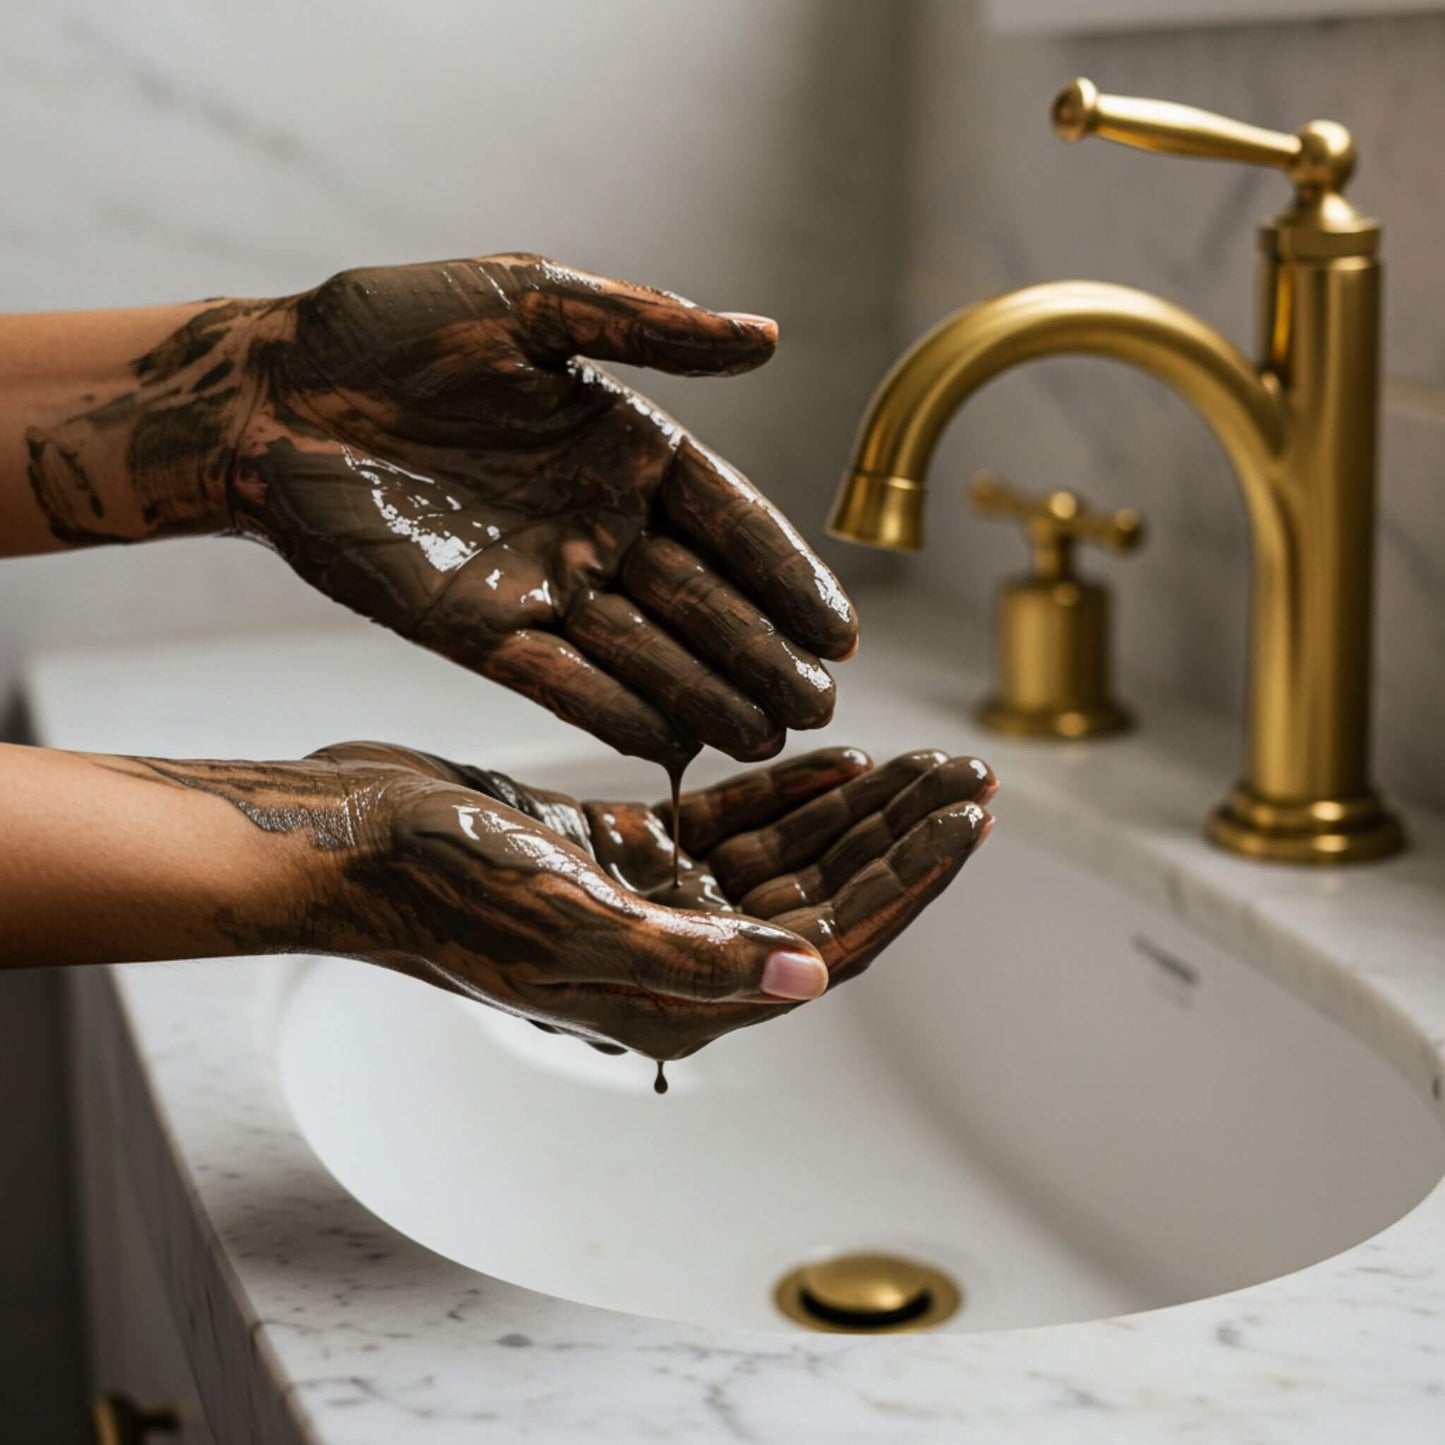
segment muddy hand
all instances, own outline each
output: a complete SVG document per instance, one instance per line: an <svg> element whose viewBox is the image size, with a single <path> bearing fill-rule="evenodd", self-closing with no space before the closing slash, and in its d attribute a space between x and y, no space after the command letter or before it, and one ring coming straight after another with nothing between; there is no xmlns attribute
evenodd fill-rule
<svg viewBox="0 0 1445 1445"><path fill-rule="evenodd" d="M994 777L979 761L931 751L911 752L877 768L858 750L834 747L753 771L681 798L682 907L670 906L672 858L669 805L583 801L526 787L502 776L382 744L346 744L316 754L310 765L332 770L355 830L335 883L312 908L313 947L362 956L602 1045L624 1046L658 1059L681 1058L726 1032L770 1018L858 973L940 893L987 834Z"/></svg>
<svg viewBox="0 0 1445 1445"><path fill-rule="evenodd" d="M295 298L209 305L133 366L135 387L30 437L32 487L54 530L72 544L226 530L263 540L320 590L388 627L528 696L623 751L673 764L707 743L747 761L774 755L787 728L820 727L833 712L833 683L819 658L845 658L855 645L855 614L837 583L786 520L748 481L646 400L582 357L693 375L730 375L763 365L776 347L776 326L763 318L704 310L668 293L590 275L530 255L348 271ZM119 497L108 479L117 468L127 475Z"/></svg>

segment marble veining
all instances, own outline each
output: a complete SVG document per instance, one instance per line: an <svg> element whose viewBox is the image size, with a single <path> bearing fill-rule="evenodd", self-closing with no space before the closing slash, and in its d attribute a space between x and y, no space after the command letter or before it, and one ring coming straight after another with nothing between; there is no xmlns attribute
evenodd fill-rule
<svg viewBox="0 0 1445 1445"><path fill-rule="evenodd" d="M1281 1279L1211 1299L1118 1319L1021 1331L879 1339L709 1330L585 1308L489 1279L431 1254L371 1216L335 1183L297 1132L277 1083L270 1041L294 965L278 959L98 970L73 979L79 1019L101 1070L198 1382L222 1441L445 1445L483 1440L858 1441L1158 1442L1434 1442L1445 1388L1445 1184L1385 1232L1334 1258ZM1085 771L1075 751L988 739L987 752L1007 784L997 803L1002 826L1081 859L1242 956L1380 1050L1445 1121L1445 824L1411 812L1415 851L1387 864L1334 875L1251 865L1206 848L1196 830L1236 759L1233 727L1143 696L1146 729L1128 743L1096 749ZM421 745L456 749L477 683L378 634L351 631L49 660L32 669L30 695L41 735L58 746L126 748L139 732L169 751L234 750L243 736L293 750L321 729L397 732L418 689L379 685L394 665L427 682L425 707L410 707L410 736ZM864 649L843 690L837 733L878 748L890 742L898 695L912 699L943 745L978 743L963 706L981 685L979 641L939 608L910 636L917 609L864 597ZM487 714L496 762L538 730L524 702L500 698ZM558 725L545 740L574 757L577 743Z"/></svg>

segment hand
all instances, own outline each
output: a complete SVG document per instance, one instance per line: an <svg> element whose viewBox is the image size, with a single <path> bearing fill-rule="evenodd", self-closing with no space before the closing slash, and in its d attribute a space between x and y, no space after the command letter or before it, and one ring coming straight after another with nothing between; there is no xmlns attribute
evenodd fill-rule
<svg viewBox="0 0 1445 1445"><path fill-rule="evenodd" d="M324 796L343 799L346 825L330 822L327 837L348 836L309 904L306 947L361 956L604 1046L631 1048L659 1060L683 1057L730 1030L766 1020L861 972L954 877L992 825L984 806L997 784L980 761L917 750L877 768L857 749L832 748L752 771L681 798L679 819L683 908L670 907L672 862L669 806L580 801L398 747L363 742L324 749L306 765L327 770ZM323 811L269 798L270 782L245 793L247 812L320 816ZM294 934L271 945L298 946Z"/></svg>
<svg viewBox="0 0 1445 1445"><path fill-rule="evenodd" d="M536 700L623 751L676 764L707 742L745 760L774 755L787 727L820 727L832 716L833 683L818 657L844 659L855 646L855 615L839 586L786 520L741 476L660 411L581 356L688 374L728 375L762 365L774 351L777 328L765 318L710 312L664 292L596 277L528 255L346 271L301 296L79 318L41 349L41 359L90 349L109 360L130 335L148 338L117 386L93 378L100 362L33 387L25 443L31 491L55 541L71 546L213 531L238 532L272 545L310 584L374 620Z"/></svg>
<svg viewBox="0 0 1445 1445"><path fill-rule="evenodd" d="M579 356L627 362L678 373L728 375L764 364L777 342L771 321L706 311L666 293L588 275L532 256L349 271L257 318L250 354L257 389L233 466L229 500L235 527L268 541L309 582L388 627L532 698L624 752L676 763L706 742L744 760L772 756L788 728L819 728L832 717L833 683L818 657L843 658L855 646L855 616L841 588L786 521L745 479L640 396Z"/></svg>

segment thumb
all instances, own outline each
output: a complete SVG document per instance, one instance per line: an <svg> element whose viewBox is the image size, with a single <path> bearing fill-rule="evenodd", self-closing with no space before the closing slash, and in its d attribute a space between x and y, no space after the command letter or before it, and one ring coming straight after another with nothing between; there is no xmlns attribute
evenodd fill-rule
<svg viewBox="0 0 1445 1445"><path fill-rule="evenodd" d="M515 257L504 262L509 299L523 324L522 346L535 360L557 363L577 355L684 375L730 375L751 370L770 360L778 341L777 323L759 315L710 311L670 292L595 275L532 257Z"/></svg>
<svg viewBox="0 0 1445 1445"><path fill-rule="evenodd" d="M661 978L647 978L644 985L666 995L700 1001L804 1001L818 997L828 988L829 970L815 946L789 930L730 913L658 907L651 950Z"/></svg>

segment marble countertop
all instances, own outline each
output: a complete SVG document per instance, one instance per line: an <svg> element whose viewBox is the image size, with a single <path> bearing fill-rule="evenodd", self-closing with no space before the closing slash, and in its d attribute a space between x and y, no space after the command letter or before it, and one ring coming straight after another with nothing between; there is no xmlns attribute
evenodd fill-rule
<svg viewBox="0 0 1445 1445"><path fill-rule="evenodd" d="M479 1441L795 1441L1221 1442L1438 1442L1445 1427L1445 1184L1383 1234L1291 1276L1218 1297L1118 1319L1007 1332L870 1338L726 1331L654 1321L571 1304L493 1280L436 1256L372 1216L335 1182L297 1131L276 1077L271 1040L290 963L275 959L89 970L75 991L101 1052L117 1125L203 1397L224 1438L354 1445L443 1445ZM985 752L1007 784L996 805L1002 825L1073 855L1244 958L1382 1052L1445 1122L1445 824L1407 813L1414 850L1388 863L1333 873L1254 865L1209 849L1198 827L1237 767L1237 727L1134 693L1147 725L1129 740L1063 748L978 736L966 712L981 679L979 640L945 611L864 598L864 649L844 673L839 716L827 737L885 751L922 744ZM165 755L287 757L345 737L383 737L498 766L541 748L575 758L579 736L520 700L374 630L341 624L333 630L48 656L31 665L28 692L36 734L51 746ZM904 694L934 725L929 737L894 737L888 699Z"/></svg>

